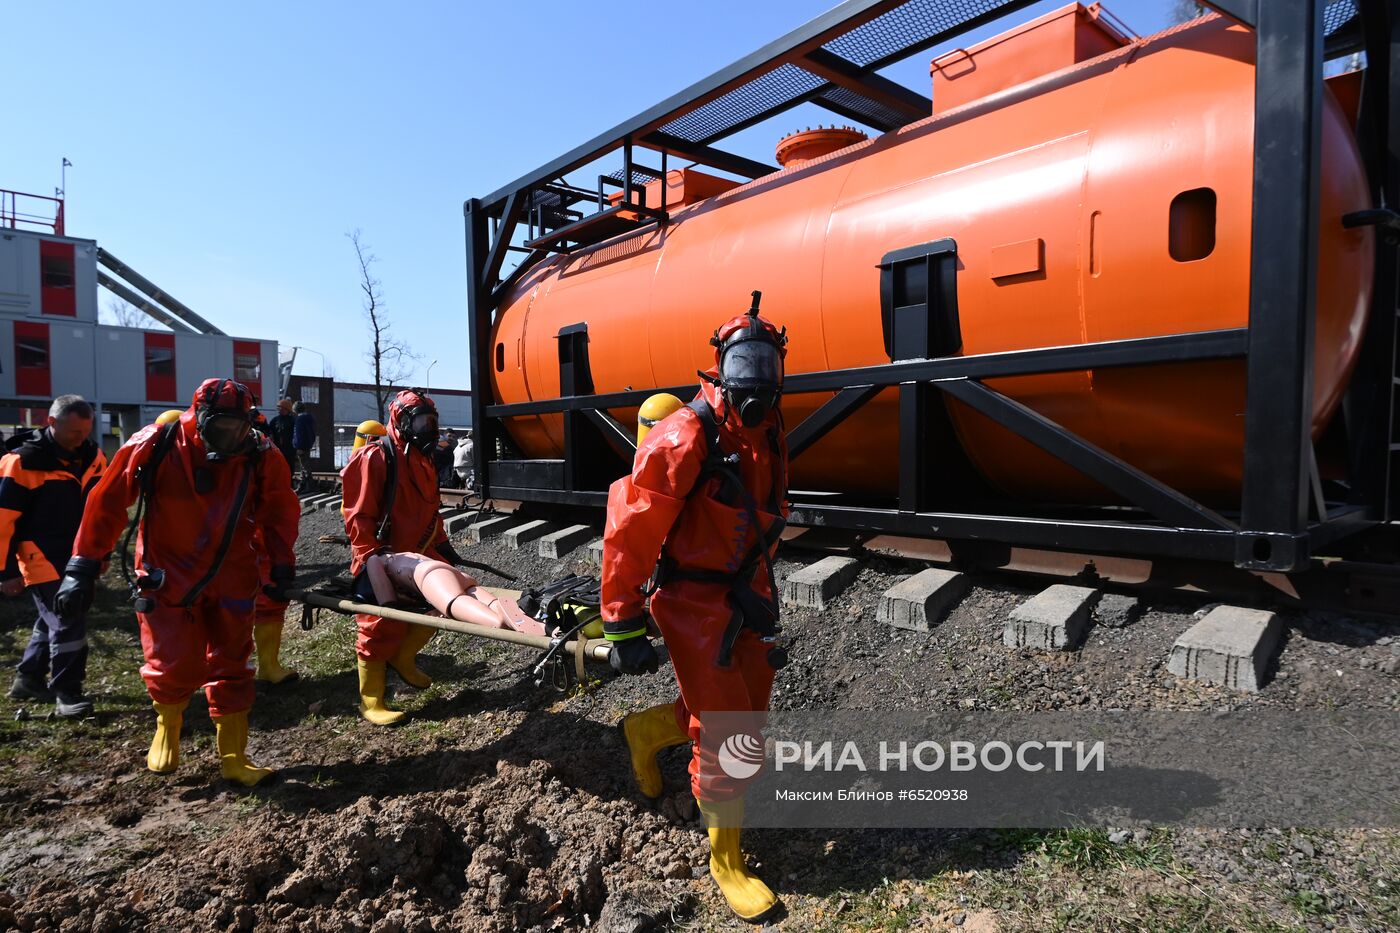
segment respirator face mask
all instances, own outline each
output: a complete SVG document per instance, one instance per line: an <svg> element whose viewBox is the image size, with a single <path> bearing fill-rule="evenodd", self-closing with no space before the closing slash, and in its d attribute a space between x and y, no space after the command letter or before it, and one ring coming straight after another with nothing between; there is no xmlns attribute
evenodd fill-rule
<svg viewBox="0 0 1400 933"><path fill-rule="evenodd" d="M197 422L197 430L206 447L211 453L226 457L240 454L246 450L252 429L251 421L246 413L215 409L201 412Z"/></svg>
<svg viewBox="0 0 1400 933"><path fill-rule="evenodd" d="M440 434L438 415L435 409L419 408L406 411L400 418L400 431L407 443L425 453L431 453L438 443Z"/></svg>
<svg viewBox="0 0 1400 933"><path fill-rule="evenodd" d="M764 337L746 337L726 346L722 353L719 370L720 381L727 403L738 416L744 427L753 428L761 424L778 403L783 379L783 362L780 348Z"/></svg>

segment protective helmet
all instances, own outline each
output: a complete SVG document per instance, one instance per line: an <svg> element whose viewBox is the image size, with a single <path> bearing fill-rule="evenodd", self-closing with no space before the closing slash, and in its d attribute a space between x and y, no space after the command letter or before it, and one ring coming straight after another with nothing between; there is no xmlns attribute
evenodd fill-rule
<svg viewBox="0 0 1400 933"><path fill-rule="evenodd" d="M159 426L171 424L178 421L184 411L172 409L163 412L156 418L154 423Z"/></svg>
<svg viewBox="0 0 1400 933"><path fill-rule="evenodd" d="M398 442L415 447L427 455L431 455L438 442L439 434L438 413L434 402L423 389L413 388L400 391L391 403L389 411L390 432Z"/></svg>
<svg viewBox="0 0 1400 933"><path fill-rule="evenodd" d="M670 393L658 393L647 398L639 409L637 417L637 444L640 446L652 428L659 422L684 406L683 401Z"/></svg>
<svg viewBox="0 0 1400 933"><path fill-rule="evenodd" d="M357 449L367 444L377 437L381 437L387 434L387 430L384 425L377 421L371 420L365 420L358 425L352 449Z"/></svg>
<svg viewBox="0 0 1400 933"><path fill-rule="evenodd" d="M760 290L752 292L753 304L747 312L733 318L716 330L712 338L719 378L713 381L721 388L727 407L736 413L744 427L757 427L778 404L781 395L787 339L785 327L780 331L770 322L759 316Z"/></svg>
<svg viewBox="0 0 1400 933"><path fill-rule="evenodd" d="M252 445L252 409L251 394L245 385L230 379L211 378L204 381L194 393L192 407L195 414L196 430L210 453L219 457L228 457L248 452Z"/></svg>

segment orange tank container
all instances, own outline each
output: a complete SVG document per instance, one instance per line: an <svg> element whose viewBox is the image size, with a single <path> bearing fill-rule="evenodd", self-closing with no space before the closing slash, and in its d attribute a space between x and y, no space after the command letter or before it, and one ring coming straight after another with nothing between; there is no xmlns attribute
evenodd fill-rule
<svg viewBox="0 0 1400 933"><path fill-rule="evenodd" d="M1241 327L1248 317L1254 84L1253 35L1213 16L1081 62L1056 29L1023 29L997 49L1006 63L1039 54L1064 67L1016 87L983 73L995 93L902 129L792 167L677 210L669 225L543 263L524 276L503 304L494 331L492 383L502 403L555 398L560 390L556 336L562 326L587 321L592 376L597 392L685 384L712 361L709 333L761 288L765 315L789 330L788 373L884 364L878 262L890 251L951 236L958 244L957 285L964 355ZM1243 462L1245 370L1241 360L1001 378L991 385L1172 486L1210 503L1237 503ZM1373 234L1341 227L1342 214L1371 206L1358 151L1347 119L1330 93L1323 94L1322 175L1313 424L1316 437L1338 406L1359 347L1373 276ZM792 462L792 487L894 495L897 473L897 404L891 389ZM1055 459L955 402L948 406L957 441L986 479L1006 493L1047 501L1113 501L1107 492ZM528 456L561 456L562 419L554 415L511 418L506 428ZM790 427L832 396L824 393L784 397ZM1059 43L1055 58L1038 45Z"/></svg>

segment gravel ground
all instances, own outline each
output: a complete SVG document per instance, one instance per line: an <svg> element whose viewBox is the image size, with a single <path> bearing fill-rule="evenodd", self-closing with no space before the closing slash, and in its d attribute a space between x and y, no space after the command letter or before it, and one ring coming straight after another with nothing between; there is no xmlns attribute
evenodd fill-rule
<svg viewBox="0 0 1400 933"><path fill-rule="evenodd" d="M150 719L133 672L139 655L129 631L94 640L112 666L104 717L91 726L34 720L5 726L0 754L0 929L110 930L127 928L328 930L725 929L735 926L704 873L707 847L688 793L684 748L661 755L668 792L654 808L635 793L615 725L624 712L671 699L675 680L668 666L652 677L618 678L607 672L567 696L521 679L530 654L466 638L440 637L427 648L423 665L439 682L421 694L397 688L394 702L413 713L410 726L376 730L355 717L351 622L325 612L309 635L289 624L283 658L305 671L300 684L261 692L253 717L255 757L281 767L280 782L247 794L214 784L207 720L192 707L181 774L165 782L140 767ZM1340 929L1400 929L1400 835L1385 831L1135 831L749 831L751 859L785 901L784 929ZM867 555L856 581L827 611L788 610L784 622L793 660L777 677L774 708L1041 710L1374 707L1400 709L1400 633L1393 625L1322 616L1289 616L1271 684L1253 696L1178 680L1165 670L1170 646L1208 604L1182 597L1144 599L1142 615L1123 627L1094 626L1079 650L1054 654L1006 649L999 636L1007 612L1039 587L1020 578L981 576L949 617L927 634L887 628L873 618L878 595L918 566ZM584 546L558 561L506 549L499 538L472 548L459 537L458 550L533 582L589 570ZM343 531L334 511L305 515L298 555L308 582L336 574L348 563L347 547L318 540ZM791 549L777 565L779 578L823 555ZM517 586L485 572L486 585Z"/></svg>

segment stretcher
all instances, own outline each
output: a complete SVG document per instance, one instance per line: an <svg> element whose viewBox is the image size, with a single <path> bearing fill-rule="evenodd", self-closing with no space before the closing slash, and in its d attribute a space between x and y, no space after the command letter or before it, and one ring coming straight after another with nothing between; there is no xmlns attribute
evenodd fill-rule
<svg viewBox="0 0 1400 933"><path fill-rule="evenodd" d="M430 613L425 606L424 611L362 602L333 593L314 589L292 589L286 594L303 605L301 627L309 631L314 625L316 609L326 609L349 615L365 614L454 633L536 649L543 654L533 669L538 683L543 683L549 670L564 658L573 657L573 675L580 683L586 679L585 661L608 663L612 648L606 639L587 637L581 633L582 626L557 629L554 635L538 635L464 622ZM519 591L484 587L498 598L520 600L523 594Z"/></svg>

